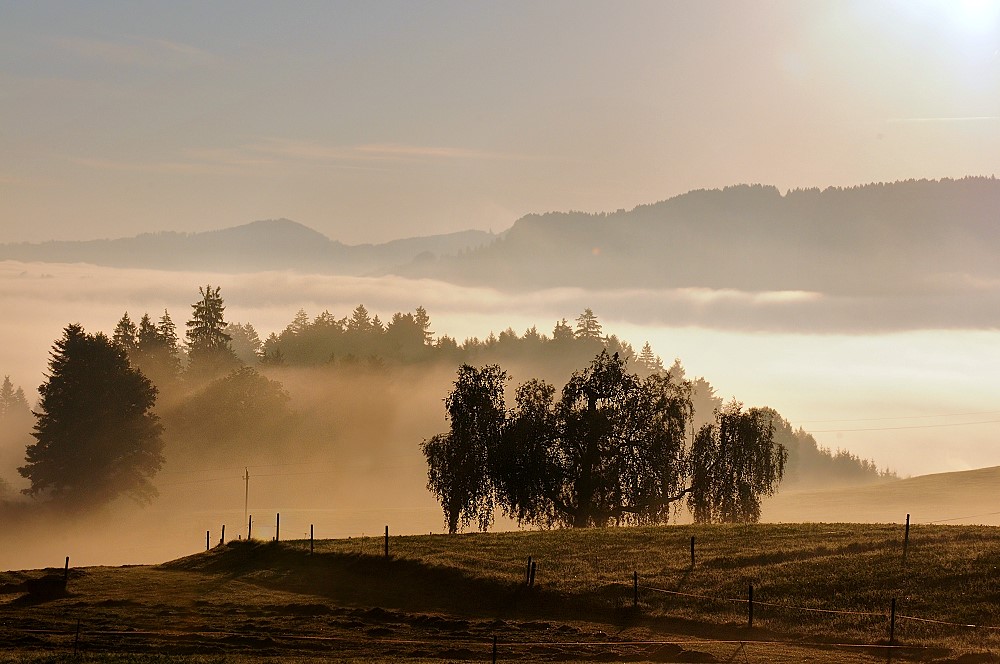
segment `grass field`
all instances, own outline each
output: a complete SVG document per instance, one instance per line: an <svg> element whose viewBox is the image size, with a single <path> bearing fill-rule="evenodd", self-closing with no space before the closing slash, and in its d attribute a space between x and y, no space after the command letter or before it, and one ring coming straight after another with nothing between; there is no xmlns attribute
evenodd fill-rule
<svg viewBox="0 0 1000 664"><path fill-rule="evenodd" d="M490 661L496 635L497 661L824 662L913 661L1000 662L1000 529L988 527L919 525L912 527L904 561L902 525L763 524L752 526L689 526L391 537L389 558L383 557L383 537L318 541L311 556L308 541L232 543L158 566L72 568L65 591L60 570L0 573L0 643L0 658L33 661L109 657L119 661L154 661L160 652L175 657L257 661L278 658L339 660ZM537 561L535 586L525 587L527 557ZM892 598L896 598L895 646L888 650ZM748 589L754 586L754 624L748 627ZM695 537L695 565L691 565L690 538ZM638 606L633 581L638 576Z"/></svg>

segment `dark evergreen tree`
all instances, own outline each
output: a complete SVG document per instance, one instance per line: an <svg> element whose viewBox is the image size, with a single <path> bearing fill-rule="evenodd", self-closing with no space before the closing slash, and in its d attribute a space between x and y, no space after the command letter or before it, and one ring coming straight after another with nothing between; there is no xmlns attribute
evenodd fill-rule
<svg viewBox="0 0 1000 664"><path fill-rule="evenodd" d="M173 322L166 308L159 321L158 328L160 339L167 348L170 354L175 357L179 357L180 353L180 341L177 333L176 326Z"/></svg>
<svg viewBox="0 0 1000 664"><path fill-rule="evenodd" d="M181 368L176 330L166 310L165 309L158 325L154 324L148 314L144 314L138 326L136 350L130 356L133 365L140 369L161 390L173 385L180 373Z"/></svg>
<svg viewBox="0 0 1000 664"><path fill-rule="evenodd" d="M34 496L47 495L71 505L82 506L105 502L123 493L139 501L149 501L157 494L150 480L163 463L160 422L152 411L158 391L143 374L129 365L124 350L101 333L89 335L79 325L71 324L65 328L63 336L55 342L50 358L48 379L39 389L40 399L33 435L37 442L27 447L24 466L17 471L32 483L25 493Z"/></svg>
<svg viewBox="0 0 1000 664"><path fill-rule="evenodd" d="M564 317L562 320L557 322L553 330L553 341L565 343L571 341L575 338L573 330Z"/></svg>
<svg viewBox="0 0 1000 664"><path fill-rule="evenodd" d="M224 317L225 306L218 287L207 286L199 289L202 298L192 305L193 312L192 317L187 323L188 366L187 370L188 376L196 380L212 379L230 372L239 366L239 362L230 345L231 338L225 331L227 324Z"/></svg>
<svg viewBox="0 0 1000 664"><path fill-rule="evenodd" d="M664 369L661 358L653 353L652 348L647 340L643 346L636 360L637 368L643 373L648 374L662 372Z"/></svg>
<svg viewBox="0 0 1000 664"><path fill-rule="evenodd" d="M118 322L113 333L113 342L123 350L125 351L127 357L131 357L135 352L138 346L138 330L136 326L129 316L127 310Z"/></svg>
<svg viewBox="0 0 1000 664"><path fill-rule="evenodd" d="M586 308L577 319L577 324L574 336L578 339L582 339L598 341L602 340L602 327L593 311L589 308Z"/></svg>
<svg viewBox="0 0 1000 664"><path fill-rule="evenodd" d="M429 346L433 344L433 333L430 329L431 322L428 314L426 310L423 306L418 306L413 315L414 321L421 330L423 335L423 344Z"/></svg>
<svg viewBox="0 0 1000 664"><path fill-rule="evenodd" d="M137 344L137 348L141 349L144 348L148 349L162 344L162 340L158 328L152 321L148 313L144 313L138 326L136 338Z"/></svg>
<svg viewBox="0 0 1000 664"><path fill-rule="evenodd" d="M353 333L366 333L371 331L372 327L372 322L368 311L363 304L359 304L353 312L346 324L346 331Z"/></svg>
<svg viewBox="0 0 1000 664"><path fill-rule="evenodd" d="M25 396L23 389L19 387L15 388L9 377L5 375L2 385L0 385L0 419L17 417L29 414L30 410L29 405Z"/></svg>

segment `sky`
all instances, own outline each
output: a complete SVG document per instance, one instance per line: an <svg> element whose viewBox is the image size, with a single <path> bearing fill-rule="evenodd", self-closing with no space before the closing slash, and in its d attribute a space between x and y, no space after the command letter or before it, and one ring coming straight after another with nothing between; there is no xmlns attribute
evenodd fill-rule
<svg viewBox="0 0 1000 664"><path fill-rule="evenodd" d="M145 232L210 230L284 216L351 244L470 229L502 231L524 214L554 210L611 211L662 200L693 189L762 182L784 189L1000 173L1000 0L914 0L622 2L65 2L0 0L0 242L123 237ZM554 321L593 306L609 330L639 347L647 339L667 361L679 356L692 375L707 376L723 395L774 408L832 448L843 447L907 474L1000 465L995 379L1000 373L1000 331L980 327L940 329L920 325L878 334L809 329L743 332L724 326L674 326L656 317L615 316L617 295L553 290L513 299L494 291L394 280L261 275L244 278L8 263L0 263L0 305L13 314L0 318L0 371L30 390L41 381L48 348L69 320L110 331L122 311L169 311L181 322L201 283L221 281L232 321L252 322L263 335L283 328L301 305L313 316L327 307L342 316L360 302L384 316L426 305L439 332L461 339L507 328L550 330Z"/></svg>
<svg viewBox="0 0 1000 664"><path fill-rule="evenodd" d="M525 213L555 210L609 211L661 200L691 190L753 181L788 188L992 174L1000 170L1000 2L981 0L886 0L714 2L233 2L3 2L0 8L0 242L131 236L141 232L208 230L266 218L289 217L343 242L360 243L473 228L501 231Z"/></svg>

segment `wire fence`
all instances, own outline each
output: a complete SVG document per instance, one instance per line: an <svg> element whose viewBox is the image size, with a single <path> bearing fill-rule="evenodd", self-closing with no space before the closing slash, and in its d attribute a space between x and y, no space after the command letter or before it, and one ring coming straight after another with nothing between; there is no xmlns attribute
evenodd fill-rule
<svg viewBox="0 0 1000 664"><path fill-rule="evenodd" d="M25 628L8 630L22 635L47 636L66 646L72 643L74 653L86 650L103 650L100 639L113 639L116 645L154 640L183 640L189 648L192 642L214 643L227 638L243 640L251 648L254 643L306 642L342 646L352 644L371 650L384 652L387 646L416 646L441 649L465 648L472 655L482 659L492 657L493 663L509 655L521 660L525 650L543 648L567 650L577 654L593 651L629 656L653 653L666 646L684 649L707 648L711 646L755 646L766 649L825 650L869 651L873 653L909 652L914 653L931 649L923 645L892 644L881 642L864 643L841 641L813 641L797 639L763 638L718 638L640 639L622 638L526 639L508 638L499 632L480 637L436 635L432 638L399 638L320 634L295 634L274 630L198 630L98 629L77 622L60 629Z"/></svg>

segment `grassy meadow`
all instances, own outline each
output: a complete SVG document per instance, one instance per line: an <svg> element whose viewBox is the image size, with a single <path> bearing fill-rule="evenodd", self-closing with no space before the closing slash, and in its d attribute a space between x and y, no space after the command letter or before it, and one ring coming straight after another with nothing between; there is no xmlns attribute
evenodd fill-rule
<svg viewBox="0 0 1000 664"><path fill-rule="evenodd" d="M385 558L383 537L316 541L312 556L308 540L281 542L234 542L158 566L72 568L65 591L60 584L62 569L0 573L0 641L10 646L0 658L29 661L102 656L149 658L158 652L181 658L210 655L225 659L316 658L346 661L403 660L490 661L492 636L498 639L498 661L885 661L888 645L890 604L897 598L894 659L902 661L998 661L1000 641L1000 528L971 526L913 525L904 561L904 526L846 524L764 524L748 526L678 526L389 537L390 556ZM537 564L534 588L524 585L529 555ZM748 626L747 592L754 585L754 625ZM633 573L638 577L638 605L634 606ZM691 565L690 538L695 537L695 564ZM84 636L75 637L78 620Z"/></svg>

